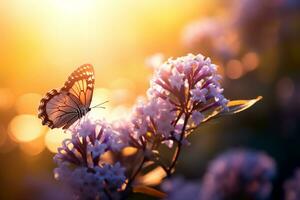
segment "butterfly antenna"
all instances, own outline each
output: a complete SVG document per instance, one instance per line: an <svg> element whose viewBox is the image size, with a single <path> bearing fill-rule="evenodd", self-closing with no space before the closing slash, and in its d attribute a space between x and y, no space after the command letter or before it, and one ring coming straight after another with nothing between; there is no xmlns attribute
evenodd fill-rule
<svg viewBox="0 0 300 200"><path fill-rule="evenodd" d="M104 106L100 106L102 105L109 102L110 101L105 101L92 107L90 108L101 108L105 109L105 107Z"/></svg>

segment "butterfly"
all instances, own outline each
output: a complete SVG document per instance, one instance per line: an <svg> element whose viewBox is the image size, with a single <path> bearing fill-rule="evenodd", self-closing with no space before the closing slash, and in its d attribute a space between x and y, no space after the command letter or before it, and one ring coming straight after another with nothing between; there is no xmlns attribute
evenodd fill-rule
<svg viewBox="0 0 300 200"><path fill-rule="evenodd" d="M76 69L68 78L63 87L59 91L55 89L50 91L41 99L40 104L38 110L38 117L42 120L42 124L46 125L52 129L57 128L67 129L76 121L86 115L91 109L90 107L93 95L94 85L95 80L94 75L94 70L92 65L88 64L84 64Z"/></svg>

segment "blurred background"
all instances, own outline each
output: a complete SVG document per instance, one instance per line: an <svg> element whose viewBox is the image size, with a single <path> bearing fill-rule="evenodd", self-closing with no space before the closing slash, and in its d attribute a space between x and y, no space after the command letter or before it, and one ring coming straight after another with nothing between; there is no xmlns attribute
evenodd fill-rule
<svg viewBox="0 0 300 200"><path fill-rule="evenodd" d="M1 0L0 5L0 189L0 199L42 199L51 198L51 194L59 189L59 185L54 180L52 172L55 166L52 160L54 154L61 141L69 136L60 130L50 130L42 126L37 116L39 101L48 90L61 87L71 72L83 63L90 63L94 65L96 79L95 92L92 105L109 100L104 110L91 111L92 116L114 120L126 115L138 96L144 96L147 89L152 72L151 66L155 66L170 57L184 56L188 53L201 53L212 58L213 62L219 66L219 71L224 77L223 82L226 97L230 99L247 99L262 95L264 99L247 111L206 124L199 129L198 133L191 136L192 145L186 149L181 156L176 173L182 174L189 179L201 179L209 161L220 153L234 147L242 147L261 150L273 157L277 163L277 174L271 199L281 199L283 195L283 183L300 165L300 32L300 2L296 0L204 0L140 1L50 0L39 1L31 0Z"/></svg>

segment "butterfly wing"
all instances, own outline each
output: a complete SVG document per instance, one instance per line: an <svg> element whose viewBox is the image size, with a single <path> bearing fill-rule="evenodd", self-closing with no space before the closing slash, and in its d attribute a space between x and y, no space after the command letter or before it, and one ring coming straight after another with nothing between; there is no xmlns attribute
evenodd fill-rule
<svg viewBox="0 0 300 200"><path fill-rule="evenodd" d="M43 99L42 98L41 103L39 107L39 116L42 120L42 125L47 125L51 128L59 128L63 127L64 129L67 128L75 122L80 116L78 109L78 107L80 104L79 100L70 94L68 94L64 92L59 92L56 90L51 90L51 91L47 93Z"/></svg>
<svg viewBox="0 0 300 200"><path fill-rule="evenodd" d="M66 129L70 127L74 122L84 115L81 111L84 109L87 111L91 103L93 93L94 85L94 71L91 65L86 64L81 66L71 74L63 87L59 91L55 90L52 90L46 94L46 95L41 101L39 108L39 116L42 120L42 125L47 125L51 128L61 128Z"/></svg>
<svg viewBox="0 0 300 200"><path fill-rule="evenodd" d="M62 91L68 92L72 94L77 98L78 98L81 103L86 109L89 108L91 103L93 94L95 78L94 77L94 70L91 64L86 64L81 66L70 75L64 86L61 90Z"/></svg>

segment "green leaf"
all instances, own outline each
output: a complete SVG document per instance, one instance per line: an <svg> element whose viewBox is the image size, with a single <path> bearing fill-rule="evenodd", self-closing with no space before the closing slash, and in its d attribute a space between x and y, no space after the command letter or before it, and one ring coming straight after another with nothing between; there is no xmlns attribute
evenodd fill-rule
<svg viewBox="0 0 300 200"><path fill-rule="evenodd" d="M133 188L133 192L138 193L140 193L155 197L159 198L161 199L166 197L166 194L154 188L142 185L138 185L140 186L134 186Z"/></svg>
<svg viewBox="0 0 300 200"><path fill-rule="evenodd" d="M257 98L248 100L233 100L228 102L227 105L227 106L229 110L225 111L220 108L220 107L215 110L202 121L202 122L206 122L212 119L214 119L225 115L229 115L238 113L245 110L249 108L262 99L262 96L258 96Z"/></svg>

